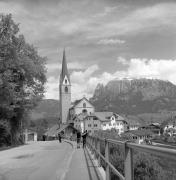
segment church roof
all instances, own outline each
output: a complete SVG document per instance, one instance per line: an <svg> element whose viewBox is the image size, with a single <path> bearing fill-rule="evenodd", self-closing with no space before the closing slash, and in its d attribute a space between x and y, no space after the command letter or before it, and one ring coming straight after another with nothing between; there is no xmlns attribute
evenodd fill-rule
<svg viewBox="0 0 176 180"><path fill-rule="evenodd" d="M77 105L84 99L88 102L94 107L94 105L85 97L81 98L83 99L75 100L75 103L74 101L70 109L74 108L76 105Z"/></svg>
<svg viewBox="0 0 176 180"><path fill-rule="evenodd" d="M60 80L62 83L65 77L66 75L67 77L70 82L70 77L68 72L66 59L65 50L64 48L63 54L62 67L61 73L60 76Z"/></svg>

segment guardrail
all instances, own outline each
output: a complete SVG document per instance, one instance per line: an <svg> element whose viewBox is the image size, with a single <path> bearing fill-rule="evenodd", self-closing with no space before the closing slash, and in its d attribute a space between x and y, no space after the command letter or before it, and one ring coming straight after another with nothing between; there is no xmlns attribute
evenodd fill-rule
<svg viewBox="0 0 176 180"><path fill-rule="evenodd" d="M119 141L111 139L105 139L97 137L89 136L87 138L87 146L95 156L97 154L99 166L101 163L101 159L103 159L106 164L106 170L105 168L106 174L106 180L111 180L110 174L110 170L112 170L116 176L117 175L121 180L134 180L133 163L133 150L140 151L148 153L167 158L174 160L176 160L176 151L175 149L171 149L154 146L148 145L141 145L133 143L126 141ZM110 161L110 157L109 146L110 144L123 146L124 148L124 155L125 153L124 162L124 176L116 169ZM105 155L104 157L101 153L100 146L100 142L104 142L105 144Z"/></svg>

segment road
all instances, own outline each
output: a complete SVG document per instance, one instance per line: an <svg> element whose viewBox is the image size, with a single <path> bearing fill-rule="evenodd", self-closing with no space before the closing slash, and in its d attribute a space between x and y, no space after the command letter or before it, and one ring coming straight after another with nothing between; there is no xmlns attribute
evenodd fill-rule
<svg viewBox="0 0 176 180"><path fill-rule="evenodd" d="M0 180L64 180L66 174L69 168L74 151L74 150L70 144L65 142L61 143L61 144L57 141L47 141L43 142L35 142L19 147L3 151L0 151Z"/></svg>

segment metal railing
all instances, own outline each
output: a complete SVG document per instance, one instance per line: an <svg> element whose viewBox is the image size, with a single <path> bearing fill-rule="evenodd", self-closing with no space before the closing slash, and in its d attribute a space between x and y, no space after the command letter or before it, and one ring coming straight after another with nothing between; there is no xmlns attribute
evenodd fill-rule
<svg viewBox="0 0 176 180"><path fill-rule="evenodd" d="M148 145L141 145L126 141L121 141L110 139L99 138L99 137L88 136L87 139L87 146L94 155L95 159L97 155L97 159L100 166L101 164L101 159L105 162L106 166L105 167L106 176L106 180L111 180L111 177L110 170L122 180L134 180L133 163L133 150L144 152L163 157L171 159L175 161L176 161L176 151L175 149L171 149L160 147ZM110 147L109 149L110 144L121 146L125 147L124 148L124 155L125 153L124 162L124 175L121 174L114 166L110 161L110 151L109 153ZM106 143L105 144L105 155L102 154L100 148L100 142Z"/></svg>

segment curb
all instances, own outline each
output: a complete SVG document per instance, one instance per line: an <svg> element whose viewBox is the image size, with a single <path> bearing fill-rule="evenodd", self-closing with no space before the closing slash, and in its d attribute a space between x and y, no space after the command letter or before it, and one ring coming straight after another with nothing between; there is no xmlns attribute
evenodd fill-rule
<svg viewBox="0 0 176 180"><path fill-rule="evenodd" d="M71 141L67 140L63 140L63 142L65 142L71 145L72 147L73 149L74 147L74 143Z"/></svg>
<svg viewBox="0 0 176 180"><path fill-rule="evenodd" d="M98 177L102 180L106 180L106 177L104 169L100 166L98 165L98 161L94 158L94 154L93 156L92 154L88 148L86 146L86 150L91 160L93 165L97 167L99 167L94 170L98 172L97 173Z"/></svg>

